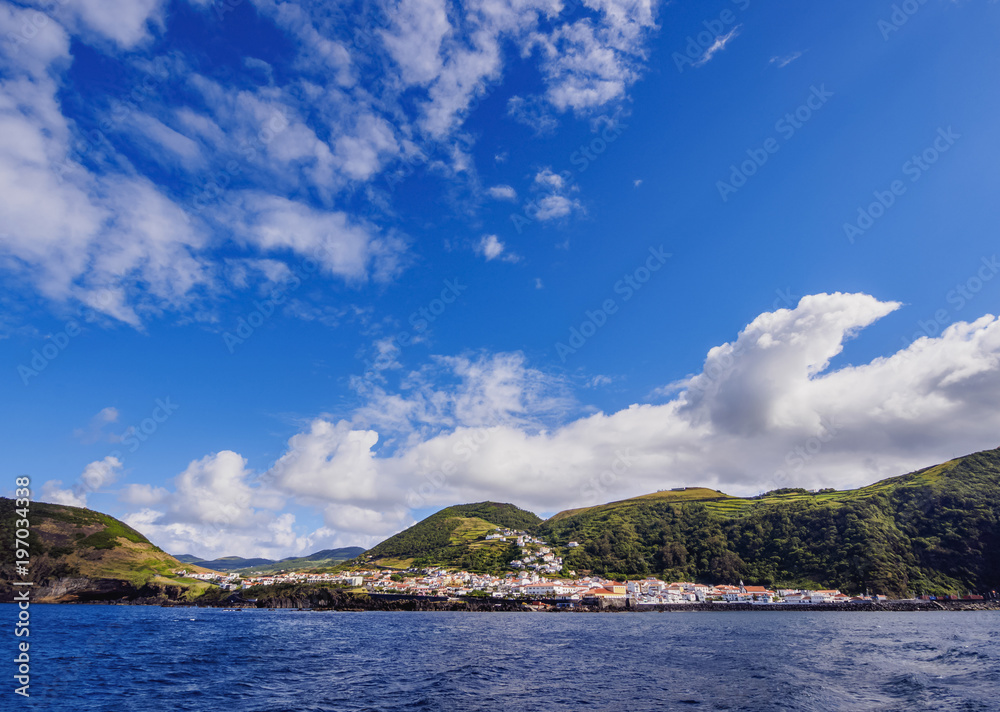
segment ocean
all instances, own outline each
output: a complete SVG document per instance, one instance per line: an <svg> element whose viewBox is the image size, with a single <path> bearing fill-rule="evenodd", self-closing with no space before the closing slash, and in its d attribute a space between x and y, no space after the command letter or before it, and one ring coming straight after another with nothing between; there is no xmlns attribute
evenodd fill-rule
<svg viewBox="0 0 1000 712"><path fill-rule="evenodd" d="M30 629L30 699L13 694L15 666L7 655L3 709L121 712L181 710L254 712L445 711L522 712L526 711L763 710L1000 710L1000 614L995 612L883 613L794 612L668 613L531 613L225 611L220 609L178 609L138 606L32 605ZM17 609L0 606L12 632ZM7 650L13 651L15 637L9 632Z"/></svg>

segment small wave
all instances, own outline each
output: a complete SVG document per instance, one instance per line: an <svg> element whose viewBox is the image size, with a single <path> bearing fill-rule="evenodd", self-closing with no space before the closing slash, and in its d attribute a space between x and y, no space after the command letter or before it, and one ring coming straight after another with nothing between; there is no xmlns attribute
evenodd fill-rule
<svg viewBox="0 0 1000 712"><path fill-rule="evenodd" d="M882 685L882 690L894 698L916 702L927 689L927 685L920 675L912 673L907 673L899 675L895 675Z"/></svg>
<svg viewBox="0 0 1000 712"><path fill-rule="evenodd" d="M979 650L971 648L961 648L951 647L939 655L931 658L931 661L950 661L989 660L993 659L990 655Z"/></svg>

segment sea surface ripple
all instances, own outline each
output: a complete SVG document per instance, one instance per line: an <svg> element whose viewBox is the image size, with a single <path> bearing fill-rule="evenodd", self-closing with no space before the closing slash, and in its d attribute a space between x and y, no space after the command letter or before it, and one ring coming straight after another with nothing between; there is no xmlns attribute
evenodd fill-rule
<svg viewBox="0 0 1000 712"><path fill-rule="evenodd" d="M23 710L119 712L175 710L261 712L487 711L656 710L876 710L910 712L921 710L1000 710L1000 614L994 612L846 613L805 612L581 614L316 612L65 605L31 607L31 699L22 701L8 689L3 695Z"/></svg>

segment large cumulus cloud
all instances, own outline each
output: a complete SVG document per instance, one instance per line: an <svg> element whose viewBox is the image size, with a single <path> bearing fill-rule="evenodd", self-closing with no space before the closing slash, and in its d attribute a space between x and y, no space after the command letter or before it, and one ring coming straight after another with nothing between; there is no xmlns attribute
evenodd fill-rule
<svg viewBox="0 0 1000 712"><path fill-rule="evenodd" d="M560 379L530 368L522 354L505 354L440 358L426 369L410 374L399 393L369 388L368 403L348 419L319 418L289 440L286 453L260 479L245 470L235 452L192 464L162 500L163 520L210 523L223 502L243 513L235 519L269 532L281 519L282 498L321 511L325 522L319 531L296 539L289 528L284 540L304 546L320 540L373 542L412 523L414 509L487 499L507 501L541 512L624 498L676 486L703 485L743 496L779 486L852 488L998 444L1000 424L1000 320L991 315L952 325L936 338L920 338L902 351L861 364L829 368L852 335L900 307L864 294L807 295L795 308L766 313L753 320L734 340L710 350L699 373L671 384L666 401L634 404L615 412L579 415ZM225 485L213 489L199 482L227 462ZM269 509L249 507L247 501L270 497ZM215 503L204 512L195 501L202 496Z"/></svg>

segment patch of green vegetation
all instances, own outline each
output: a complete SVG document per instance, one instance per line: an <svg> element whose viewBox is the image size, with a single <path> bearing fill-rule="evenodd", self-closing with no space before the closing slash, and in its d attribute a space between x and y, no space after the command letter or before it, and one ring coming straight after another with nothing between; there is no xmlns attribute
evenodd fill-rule
<svg viewBox="0 0 1000 712"><path fill-rule="evenodd" d="M454 544L460 544L473 541L484 537L489 533L495 530L497 525L487 521L479 517L469 517L465 518L461 518L456 527L451 531L450 542Z"/></svg>
<svg viewBox="0 0 1000 712"><path fill-rule="evenodd" d="M541 523L541 519L531 513L509 504L484 502L446 508L379 544L359 558L359 562L367 561L369 556L380 565L396 568L436 565L467 569L476 572L498 572L506 569L507 563L516 556L507 543L499 540L479 541L488 533L498 527L527 531Z"/></svg>
<svg viewBox="0 0 1000 712"><path fill-rule="evenodd" d="M184 589L183 597L188 600L193 600L213 590L219 588L211 584L200 580L183 577L172 577L160 575L155 575L150 578L147 583L164 586L174 586Z"/></svg>
<svg viewBox="0 0 1000 712"><path fill-rule="evenodd" d="M100 519L99 523L103 524L105 528L82 539L77 543L79 547L91 547L97 549L111 549L120 545L118 539L120 537L132 542L149 544L148 540L138 532L127 525L106 515L98 515Z"/></svg>
<svg viewBox="0 0 1000 712"><path fill-rule="evenodd" d="M854 592L870 590L893 595L909 593L962 593L969 590L990 590L1000 585L1000 450L990 450L855 490L811 492L803 490L778 490L753 499L679 499L646 497L564 513L547 521L535 530L549 542L562 546L573 539L581 545L565 554L566 568L635 577L655 574L671 580L696 580L731 583L740 579L769 586L819 585Z"/></svg>

